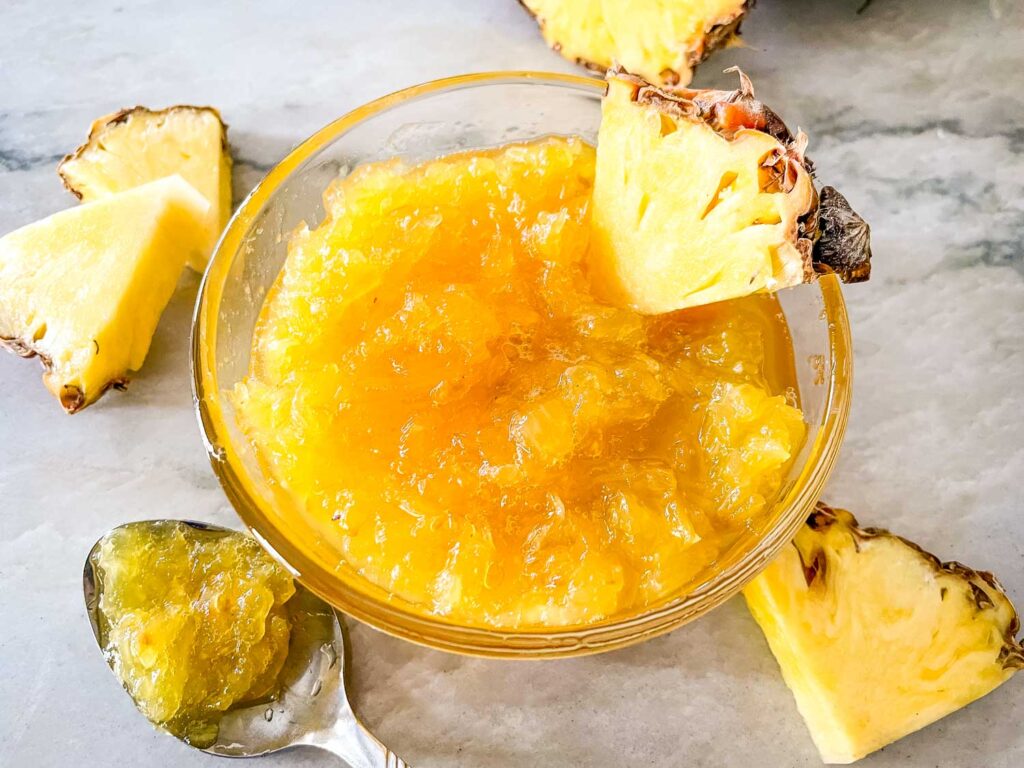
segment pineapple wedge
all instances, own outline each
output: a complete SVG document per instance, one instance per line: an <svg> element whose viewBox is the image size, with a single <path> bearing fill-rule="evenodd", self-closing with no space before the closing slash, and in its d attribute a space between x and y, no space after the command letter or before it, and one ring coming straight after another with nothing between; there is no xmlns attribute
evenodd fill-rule
<svg viewBox="0 0 1024 768"><path fill-rule="evenodd" d="M764 633L825 763L848 764L947 715L992 691L1024 665L1024 650L1015 638L1019 625L1016 612L993 575L953 563L943 563L915 545L883 530L859 528L851 513L819 504L792 544L743 591L749 608Z"/></svg>
<svg viewBox="0 0 1024 768"><path fill-rule="evenodd" d="M603 102L592 205L593 246L590 264L598 285L610 299L651 315L777 289L812 280L816 263L826 264L848 282L866 280L870 273L869 228L837 191L826 186L818 196L812 181L810 163L804 158L805 135L792 135L776 114L755 99L751 82L741 73L738 91L690 90L663 91L632 75L615 70L608 75L608 90Z"/></svg>
<svg viewBox="0 0 1024 768"><path fill-rule="evenodd" d="M520 0L525 8L536 18L546 42L568 59L602 72L616 63L652 82L668 85L689 84L694 68L715 50L727 44L737 36L742 19L753 4L752 0L571 0Z"/></svg>
<svg viewBox="0 0 1024 768"><path fill-rule="evenodd" d="M0 344L25 357L39 355L45 365L44 382L68 413L75 413L96 400L109 387L122 387L129 371L141 368L161 313L171 297L187 259L207 248L209 203L180 176L172 176L53 215L0 238Z"/></svg>
<svg viewBox="0 0 1024 768"><path fill-rule="evenodd" d="M101 118L93 123L88 140L59 164L58 171L68 189L84 202L90 202L174 174L180 175L206 198L210 206L205 247L189 261L189 266L202 273L231 212L231 159L228 149L226 128L218 112L211 107L176 106L154 112L144 107L135 107Z"/></svg>

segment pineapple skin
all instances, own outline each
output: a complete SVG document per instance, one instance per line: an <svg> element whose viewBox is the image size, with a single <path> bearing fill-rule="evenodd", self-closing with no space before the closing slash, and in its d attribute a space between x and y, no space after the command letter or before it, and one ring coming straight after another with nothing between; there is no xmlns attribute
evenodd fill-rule
<svg viewBox="0 0 1024 768"><path fill-rule="evenodd" d="M126 108L94 120L86 141L60 162L57 170L66 188L82 202L91 202L170 175L179 174L205 196L210 204L209 230L205 249L191 257L188 266L202 273L230 216L232 208L232 163L227 136L227 127L218 110L209 106L177 105L158 110L140 106ZM181 156L188 143L210 138L200 130L198 138L181 135L190 122L217 136L217 157L208 168L190 168ZM127 137L129 143L127 157L118 157L109 148L124 142ZM192 147L187 154L193 157L203 155L202 147Z"/></svg>
<svg viewBox="0 0 1024 768"><path fill-rule="evenodd" d="M755 5L754 0L697 0L667 3L656 0L518 0L536 21L546 42L565 58L600 74L617 65L652 82L670 86L689 84L695 68L715 51L726 46L739 36L740 26L747 13Z"/></svg>
<svg viewBox="0 0 1024 768"><path fill-rule="evenodd" d="M173 176L55 214L0 238L0 345L24 357L40 356L44 367L43 383L69 414L79 412L111 388L124 388L130 370L141 368L161 313L173 294L186 259L205 247L205 222L209 207L207 201L180 177Z"/></svg>
<svg viewBox="0 0 1024 768"><path fill-rule="evenodd" d="M1020 626L1015 610L994 575L953 562L944 563L915 544L881 529L861 529L851 513L820 503L792 544L743 591L748 607L764 634L825 764L849 764L985 696L1024 666L1024 650L1015 638ZM875 574L859 561L878 556L883 567ZM914 590L912 599L895 599L902 589ZM874 593L872 575L885 582Z"/></svg>

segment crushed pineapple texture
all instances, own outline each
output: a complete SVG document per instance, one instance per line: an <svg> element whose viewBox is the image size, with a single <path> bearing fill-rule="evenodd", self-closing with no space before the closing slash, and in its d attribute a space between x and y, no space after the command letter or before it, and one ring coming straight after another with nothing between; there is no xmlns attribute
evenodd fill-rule
<svg viewBox="0 0 1024 768"><path fill-rule="evenodd" d="M115 530L103 541L96 562L104 585L99 608L109 625L105 646L116 672L145 716L195 745L204 746L215 741L219 716L236 703L272 695L288 649L290 626L284 604L295 592L292 578L265 554L256 542L239 534L211 535L170 520L153 531L150 526L126 526Z"/></svg>
<svg viewBox="0 0 1024 768"><path fill-rule="evenodd" d="M589 235L588 207L594 175L594 150L579 139L552 139L452 156L411 168L394 161L363 166L325 191L325 222L293 236L284 268L266 300L256 333L251 373L233 392L241 421L275 480L332 539L341 560L374 583L429 613L484 627L561 626L588 623L672 595L707 569L730 540L761 525L789 461L805 437L801 413L780 395L793 374L785 328L774 298L762 296L651 318L595 300L585 266Z"/></svg>

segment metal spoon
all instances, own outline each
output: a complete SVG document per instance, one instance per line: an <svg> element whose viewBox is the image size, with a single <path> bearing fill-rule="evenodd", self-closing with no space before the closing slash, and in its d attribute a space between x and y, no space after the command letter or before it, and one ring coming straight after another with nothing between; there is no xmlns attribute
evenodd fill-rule
<svg viewBox="0 0 1024 768"><path fill-rule="evenodd" d="M229 710L220 721L217 741L201 751L224 757L256 757L296 746L314 746L340 757L352 768L408 768L407 764L374 737L355 715L345 688L348 673L350 648L345 624L329 605L296 583L296 593L288 604L292 621L292 635L288 655L281 674L282 691L271 701ZM105 619L98 609L102 583L93 568L93 556L103 539L93 546L85 563L83 584L86 607L95 638L101 649L105 647ZM195 529L216 535L237 533L221 527L192 521L181 521ZM130 526L153 525L164 520L126 524Z"/></svg>

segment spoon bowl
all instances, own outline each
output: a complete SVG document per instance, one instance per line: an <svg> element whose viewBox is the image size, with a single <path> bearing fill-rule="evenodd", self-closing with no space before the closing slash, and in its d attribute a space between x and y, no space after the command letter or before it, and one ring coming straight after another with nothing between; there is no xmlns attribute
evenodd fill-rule
<svg viewBox="0 0 1024 768"><path fill-rule="evenodd" d="M229 709L220 720L216 742L200 749L206 753L224 757L255 757L298 746L317 747L343 758L351 768L407 768L407 764L375 738L357 718L348 698L346 686L350 664L350 646L344 622L334 609L296 582L296 594L286 603L292 630L288 653L279 677L280 690L272 699L242 705ZM110 668L114 672L114 658L105 650L108 630L107 619L100 609L103 580L95 565L98 549L109 533L96 542L86 559L83 577L83 589L87 614L96 640ZM181 523L212 537L244 535L222 527L194 521L172 521ZM131 523L121 526L154 526L168 522L158 520Z"/></svg>

